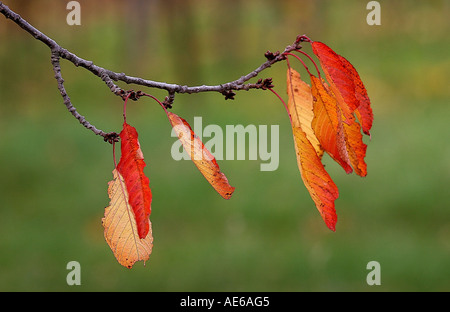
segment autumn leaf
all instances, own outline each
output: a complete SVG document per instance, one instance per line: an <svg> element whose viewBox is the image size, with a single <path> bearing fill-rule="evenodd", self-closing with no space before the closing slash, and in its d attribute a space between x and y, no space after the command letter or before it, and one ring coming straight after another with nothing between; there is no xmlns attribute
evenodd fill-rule
<svg viewBox="0 0 450 312"><path fill-rule="evenodd" d="M367 166L364 160L367 147L363 142L361 132L361 128L364 134L370 135L370 130L373 123L373 113L367 91L357 71L350 62L323 43L315 41L312 44L313 51L319 59L330 86L330 91L334 96L339 104L339 108L346 120L343 127L345 136L346 148L352 167L359 176L367 176ZM359 123L355 122L355 114Z"/></svg>
<svg viewBox="0 0 450 312"><path fill-rule="evenodd" d="M179 139L188 155L202 174L215 190L225 199L229 199L232 195L235 188L230 185L227 178L221 171L214 157L204 145L199 138L194 132L186 120L171 112L166 111L167 115L172 126Z"/></svg>
<svg viewBox="0 0 450 312"><path fill-rule="evenodd" d="M102 222L104 229L104 237L114 254L119 263L126 267L131 268L136 261L144 261L148 260L152 250L153 239L149 217L151 210L152 194L149 185L149 180L145 175L143 170L145 166L144 158L140 146L136 129L128 124L124 121L122 130L120 134L121 142L121 157L119 162L113 172L113 180L109 182L108 193L110 200L110 205L105 208L105 213ZM115 155L113 149L114 161L115 163Z"/></svg>
<svg viewBox="0 0 450 312"><path fill-rule="evenodd" d="M313 98L310 86L301 80L300 74L290 66L287 71L287 77L288 111L292 125L292 127L301 127L320 158L323 154L322 148L312 128L312 122L314 118L313 105Z"/></svg>
<svg viewBox="0 0 450 312"><path fill-rule="evenodd" d="M313 98L313 107L314 117L312 123L312 127L322 147L336 162L342 166L346 173L351 173L352 171L346 146L345 137L342 120L340 117L340 112L335 98L326 88L323 81L311 74L310 73L311 83L311 90Z"/></svg>
<svg viewBox="0 0 450 312"><path fill-rule="evenodd" d="M372 109L370 105L370 100L368 96L367 91L358 73L351 63L343 57L339 55L339 59L346 69L348 73L352 78L355 86L355 93L356 97L359 102L359 107L355 110L355 114L360 122L362 129L365 134L370 135L370 130L372 126L373 122L373 114Z"/></svg>
<svg viewBox="0 0 450 312"><path fill-rule="evenodd" d="M355 79L356 75L351 72L352 69L348 66L349 62L332 50L332 49L322 42L314 41L312 44L312 48L314 53L319 59L322 68L325 74L327 80L336 98L341 110L346 118L345 123L350 124L354 122L354 118L352 114L360 105L360 102L356 95Z"/></svg>
<svg viewBox="0 0 450 312"><path fill-rule="evenodd" d="M342 122L345 136L346 148L352 166L356 174L362 177L367 176L367 165L365 161L367 146L368 145L364 144L361 132L361 127L358 122L354 122L354 123L350 125Z"/></svg>
<svg viewBox="0 0 450 312"><path fill-rule="evenodd" d="M104 218L102 218L102 224L104 228L104 237L114 254L119 263L127 268L131 268L136 261L144 261L148 260L151 253L153 240L150 221L148 224L149 228L145 238L140 238L138 233L137 224L135 219L133 210L130 206L128 198L129 196L123 176L115 168L113 171L113 180L108 183L108 193L110 200L110 205L105 208Z"/></svg>
<svg viewBox="0 0 450 312"><path fill-rule="evenodd" d="M358 122L354 122L350 125L346 123L342 122L343 114L337 106L337 113L339 129L338 131L344 134L345 150L346 155L348 160L353 168L356 174L362 177L367 176L367 165L365 161L367 146L363 141L360 124ZM325 89L330 97L334 99L334 94L326 82L322 82L322 85Z"/></svg>
<svg viewBox="0 0 450 312"><path fill-rule="evenodd" d="M132 209L136 220L138 232L140 238L145 238L149 230L149 217L151 210L152 194L149 185L149 179L145 175L143 170L146 165L144 159L140 146L136 129L128 124L124 121L123 125L123 129L120 134L121 142L121 157L117 169L123 178L129 198L128 202Z"/></svg>
<svg viewBox="0 0 450 312"><path fill-rule="evenodd" d="M315 152L315 149L309 141L304 131L299 127L293 127L293 132L298 165L302 179L312 198L327 227L333 231L335 231L337 216L335 208L335 201L339 195L338 189L325 169L319 157Z"/></svg>
<svg viewBox="0 0 450 312"><path fill-rule="evenodd" d="M337 220L335 208L335 201L339 195L338 189L325 169L321 161L323 151L312 127L312 122L314 118L313 105L313 98L310 87L300 79L300 74L293 69L288 67L287 84L288 102L287 109L290 117L293 133L297 158L297 162L301 175L302 179L326 225L334 232Z"/></svg>

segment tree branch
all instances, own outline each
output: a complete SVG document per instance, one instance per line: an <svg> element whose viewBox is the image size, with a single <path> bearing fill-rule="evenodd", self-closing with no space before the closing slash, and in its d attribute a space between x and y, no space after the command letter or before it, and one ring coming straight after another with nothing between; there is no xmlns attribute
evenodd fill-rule
<svg viewBox="0 0 450 312"><path fill-rule="evenodd" d="M57 82L58 88L63 99L65 105L71 114L86 128L92 131L97 135L101 135L105 141L111 142L118 142L118 136L115 132L110 133L106 133L103 131L98 129L87 121L84 116L80 115L72 104L70 99L65 89L64 84L64 79L62 78L60 64L59 59L61 58L56 53L52 53L51 61Z"/></svg>
<svg viewBox="0 0 450 312"><path fill-rule="evenodd" d="M229 82L217 85L188 86L155 81L137 77L130 76L123 73L117 73L96 65L91 61L86 60L63 48L55 41L31 25L18 14L14 12L0 1L0 11L6 18L11 20L33 36L36 39L42 42L51 49L51 60L59 89L65 105L71 114L78 119L83 126L92 131L97 135L101 135L105 140L111 143L118 140L117 134L113 132L107 133L96 128L86 120L84 116L80 115L72 104L63 84L64 81L61 74L60 63L60 58L66 59L75 65L86 69L103 80L112 92L124 99L131 91L126 91L117 86L113 81L121 81L125 83L166 90L168 94L163 103L167 108L171 108L175 98L175 93L185 93L190 94L204 92L218 92L223 94L226 99L234 99L234 91L256 89L267 89L273 87L271 78L263 79L259 79L257 83L245 83L255 77L264 70L270 67L274 64L285 59L285 54L295 50L301 49L299 36L293 44L286 47L283 53L266 51L265 55L267 60L254 70L236 80Z"/></svg>

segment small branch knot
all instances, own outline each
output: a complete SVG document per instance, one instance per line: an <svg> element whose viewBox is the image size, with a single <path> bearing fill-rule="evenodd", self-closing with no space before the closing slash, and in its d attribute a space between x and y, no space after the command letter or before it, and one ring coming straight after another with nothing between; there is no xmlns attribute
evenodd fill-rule
<svg viewBox="0 0 450 312"><path fill-rule="evenodd" d="M166 109L171 109L175 98L175 94L174 92L170 92L168 96L167 95L162 103Z"/></svg>
<svg viewBox="0 0 450 312"><path fill-rule="evenodd" d="M139 90L139 91L130 90L126 91L122 90L118 92L120 93L119 94L122 98L125 101L127 98L133 100L133 101L137 101L140 97L144 95L144 93L143 92Z"/></svg>
<svg viewBox="0 0 450 312"><path fill-rule="evenodd" d="M270 89L274 87L273 83L272 78L268 78L264 79L259 79L256 84L257 86L257 88L264 90Z"/></svg>
<svg viewBox="0 0 450 312"><path fill-rule="evenodd" d="M166 96L164 101L162 103L166 109L170 109L172 108L172 104L173 104L170 100L169 96Z"/></svg>
<svg viewBox="0 0 450 312"><path fill-rule="evenodd" d="M225 100L229 100L228 99L232 100L236 99L233 97L237 94L231 90L226 90L220 93L223 93L221 94L225 96Z"/></svg>
<svg viewBox="0 0 450 312"><path fill-rule="evenodd" d="M115 132L111 132L103 135L104 139L104 141L109 143L112 144L116 142L119 142L120 138L119 134L118 134Z"/></svg>
<svg viewBox="0 0 450 312"><path fill-rule="evenodd" d="M310 38L308 36L304 35L298 35L296 39L295 44L299 45L302 42L312 42Z"/></svg>
<svg viewBox="0 0 450 312"><path fill-rule="evenodd" d="M265 54L265 56L267 59L267 60L271 61L273 60L280 55L280 52L278 51L274 53L268 50Z"/></svg>

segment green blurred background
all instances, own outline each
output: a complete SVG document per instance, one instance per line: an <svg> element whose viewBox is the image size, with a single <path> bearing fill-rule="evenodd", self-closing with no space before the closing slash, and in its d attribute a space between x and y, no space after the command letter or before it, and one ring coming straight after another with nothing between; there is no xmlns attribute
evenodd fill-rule
<svg viewBox="0 0 450 312"><path fill-rule="evenodd" d="M450 290L450 208L448 191L450 180L449 82L450 72L450 1L381 1L381 26L368 26L366 1L205 1L81 1L81 26L66 25L66 1L3 1L36 27L79 56L115 71L159 81L191 85L224 83L239 78L264 62L264 51L282 50L300 34L325 42L353 63L365 83L372 101L375 119L367 154L368 174L366 178L346 174L327 158L327 169L341 192L336 204L338 222L335 234L327 229L302 182L297 166L289 121L282 104L268 91L238 92L235 101L227 101L219 94L177 95L173 111L192 123L194 116L202 116L204 125L280 125L280 166L275 172L260 172L260 161L221 160L219 165L237 191L229 201L222 200L203 178L190 161L174 161L169 153L175 138L170 137L170 126L161 108L148 98L129 104L127 120L138 129L153 193L152 219L154 238L153 254L144 267L141 261L130 270L119 266L104 239L101 218L108 203L107 186L113 168L112 147L83 127L68 113L58 92L51 65L49 48L0 15L0 291L446 291ZM66 61L62 61L62 71L68 93L77 110L97 127L106 131L121 131L122 101L111 93L100 79ZM262 73L262 77L273 77L276 91L285 96L285 64L279 63ZM81 286L68 286L66 264L73 259L81 264ZM366 264L373 260L381 264L381 286L368 286ZM142 88L163 100L165 92ZM123 89L140 88L119 84Z"/></svg>

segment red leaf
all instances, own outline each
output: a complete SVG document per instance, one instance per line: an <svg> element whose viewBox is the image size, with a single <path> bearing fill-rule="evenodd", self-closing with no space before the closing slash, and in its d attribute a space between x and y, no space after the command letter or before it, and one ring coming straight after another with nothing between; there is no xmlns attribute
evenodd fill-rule
<svg viewBox="0 0 450 312"><path fill-rule="evenodd" d="M312 43L312 48L314 53L319 59L323 70L334 94L339 104L344 115L347 119L347 123L352 123L352 112L359 106L359 102L355 95L355 88L352 76L348 72L345 66L342 62L340 56L325 44L317 41Z"/></svg>
<svg viewBox="0 0 450 312"><path fill-rule="evenodd" d="M347 124L352 124L354 119L352 115L354 111L361 124L364 133L370 136L370 131L373 121L373 115L367 91L358 73L352 64L346 59L335 52L325 44L317 41L312 43L313 52L319 59L327 79L334 94L346 119Z"/></svg>
<svg viewBox="0 0 450 312"><path fill-rule="evenodd" d="M366 155L367 145L363 143L363 140L361 132L361 126L356 122L352 123L354 124L349 125L345 123L342 123L345 136L346 148L350 162L356 174L362 177L367 176L367 165L364 159Z"/></svg>
<svg viewBox="0 0 450 312"><path fill-rule="evenodd" d="M129 203L133 210L136 221L139 237L142 239L147 236L149 229L149 217L151 210L152 194L149 185L149 179L145 175L143 169L146 165L144 159L140 146L136 129L125 122L123 124L123 129L120 134L121 142L121 158L117 166L117 170L124 179L129 198Z"/></svg>
<svg viewBox="0 0 450 312"><path fill-rule="evenodd" d="M370 100L368 96L367 91L358 73L351 63L343 57L339 56L342 63L346 68L349 74L352 78L355 86L355 93L356 97L359 102L359 107L354 111L359 120L364 133L370 136L370 130L372 126L373 120L373 113L370 104Z"/></svg>

